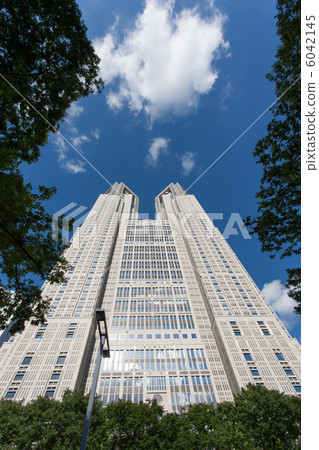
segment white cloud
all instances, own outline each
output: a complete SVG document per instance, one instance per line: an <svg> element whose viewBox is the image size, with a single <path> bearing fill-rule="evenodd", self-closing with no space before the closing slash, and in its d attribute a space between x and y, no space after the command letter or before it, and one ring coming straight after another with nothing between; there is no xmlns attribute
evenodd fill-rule
<svg viewBox="0 0 319 450"><path fill-rule="evenodd" d="M192 171L195 165L195 154L192 152L187 152L183 154L181 158L181 162L183 174L186 176Z"/></svg>
<svg viewBox="0 0 319 450"><path fill-rule="evenodd" d="M117 42L116 33L114 28L102 38L95 40L94 45L96 52L101 59L100 68L100 75L109 86L107 97L107 102L111 109L119 110L126 105L135 113L144 112L150 117L151 121L162 118L166 115L176 115L183 114L198 105L200 95L210 91L218 76L217 69L212 67L212 63L221 56L221 51L227 50L228 44L223 38L223 24L226 18L214 7L210 18L202 18L196 9L184 9L179 13L174 13L174 0L146 0L144 11L137 17L133 29L127 32L121 43Z"/></svg>
<svg viewBox="0 0 319 450"><path fill-rule="evenodd" d="M89 140L89 138L87 136L83 135L79 135L77 136L73 137L71 141L74 147L78 150L78 147L84 142L88 142Z"/></svg>
<svg viewBox="0 0 319 450"><path fill-rule="evenodd" d="M85 135L80 135L77 129L74 125L74 120L78 117L83 113L84 109L83 107L73 103L70 107L67 112L66 124L66 130L63 137L60 133L55 136L54 141L56 147L56 151L58 155L58 162L61 168L73 174L83 173L86 172L85 163L80 160L69 159L69 151L74 152L71 146L73 145L78 151L81 144L82 144L91 140ZM66 137L67 141L63 138Z"/></svg>
<svg viewBox="0 0 319 450"><path fill-rule="evenodd" d="M288 296L288 289L283 285L282 285L280 280L274 280L269 283L265 283L262 292L268 302L274 310L277 313L281 320L288 329L292 327L297 321L297 317L294 312L294 308L297 304L293 299Z"/></svg>
<svg viewBox="0 0 319 450"><path fill-rule="evenodd" d="M225 100L233 94L233 88L232 84L230 80L228 80L224 86L221 92L222 101L223 100Z"/></svg>
<svg viewBox="0 0 319 450"><path fill-rule="evenodd" d="M56 135L55 140L56 150L58 154L58 161L60 162L66 159L67 148L66 147L66 143L61 134L57 134L59 135Z"/></svg>
<svg viewBox="0 0 319 450"><path fill-rule="evenodd" d="M58 154L58 161L61 168L73 174L83 173L86 172L85 163L79 160L70 160L68 157L69 149L71 148L63 138L61 134L58 134L55 138L56 151ZM70 140L76 149L80 143L89 140L86 136L82 135Z"/></svg>
<svg viewBox="0 0 319 450"><path fill-rule="evenodd" d="M70 107L67 111L67 121L76 117L80 116L84 110L84 107L80 106L75 103L72 103Z"/></svg>
<svg viewBox="0 0 319 450"><path fill-rule="evenodd" d="M94 138L98 140L100 137L100 131L97 127L95 130L91 130L91 134L92 134Z"/></svg>
<svg viewBox="0 0 319 450"><path fill-rule="evenodd" d="M150 147L148 150L148 153L146 157L146 162L147 164L155 167L158 165L158 161L160 154L163 154L168 153L168 149L167 149L169 141L170 140L162 137L158 137L160 138L154 138Z"/></svg>
<svg viewBox="0 0 319 450"><path fill-rule="evenodd" d="M78 160L68 160L64 162L62 167L67 171L73 174L83 173L86 172L85 164L82 161Z"/></svg>

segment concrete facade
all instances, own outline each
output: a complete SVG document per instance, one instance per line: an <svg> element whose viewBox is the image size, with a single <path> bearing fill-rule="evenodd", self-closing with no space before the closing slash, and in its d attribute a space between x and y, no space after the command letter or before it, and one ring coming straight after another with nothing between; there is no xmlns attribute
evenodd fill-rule
<svg viewBox="0 0 319 450"><path fill-rule="evenodd" d="M51 309L47 315L46 323L38 327L27 325L25 331L5 342L0 350L1 375L0 380L0 397L27 401L45 394L60 400L66 388L90 390L99 342L94 316L95 308L104 308L106 312L111 352L111 357L102 360L98 392L104 404L122 398L137 401L156 398L168 411L175 411L190 403L228 401L248 383L255 383L293 395L300 395L300 346L297 340L291 337L216 227L211 222L194 196L186 193L179 184L171 184L155 198L157 220L138 220L138 197L122 183L116 183L107 193L100 196L83 224L76 232L65 255L75 268L67 274L68 282L62 286L43 284L44 294L52 298Z"/></svg>

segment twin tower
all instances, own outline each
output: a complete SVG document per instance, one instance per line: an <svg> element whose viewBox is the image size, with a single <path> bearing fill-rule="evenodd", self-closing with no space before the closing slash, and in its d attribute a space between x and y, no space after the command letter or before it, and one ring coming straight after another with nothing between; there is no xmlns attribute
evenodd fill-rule
<svg viewBox="0 0 319 450"><path fill-rule="evenodd" d="M123 398L135 402L155 398L168 411L176 411L191 403L232 401L234 394L250 382L293 395L300 395L300 346L297 340L291 337L216 227L212 223L194 196L186 193L179 184L171 184L156 197L157 220L138 220L138 197L122 183L116 183L104 194L100 195L84 223L75 233L65 255L74 268L66 274L67 283L60 285L43 284L43 294L53 299L45 323L39 326L27 325L23 333L11 337L0 349L0 397L27 401L45 395L61 400L65 389L81 389L90 390L99 346L99 336L96 330L95 308L103 308L106 314L111 356L102 360L97 391L104 404Z"/></svg>

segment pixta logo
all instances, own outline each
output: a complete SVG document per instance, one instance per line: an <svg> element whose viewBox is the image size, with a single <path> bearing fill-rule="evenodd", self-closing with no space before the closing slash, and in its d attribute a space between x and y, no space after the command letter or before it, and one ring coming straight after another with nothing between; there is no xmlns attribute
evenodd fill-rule
<svg viewBox="0 0 319 450"><path fill-rule="evenodd" d="M87 240L94 236L96 232L97 223L93 220L90 224L89 228L81 235L79 228L87 218L92 217L97 213L93 210L84 214L83 214L88 208L84 206L78 206L76 203L72 202L52 215L52 239L57 243L61 237L63 244L67 244L70 240L70 231L73 235L72 244L75 248L79 247L81 240Z"/></svg>

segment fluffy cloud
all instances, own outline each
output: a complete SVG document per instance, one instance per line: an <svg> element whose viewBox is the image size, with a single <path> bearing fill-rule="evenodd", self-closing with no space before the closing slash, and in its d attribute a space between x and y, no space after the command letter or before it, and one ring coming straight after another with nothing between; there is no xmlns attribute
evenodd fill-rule
<svg viewBox="0 0 319 450"><path fill-rule="evenodd" d="M100 137L100 131L97 127L95 130L91 130L91 134L92 134L94 138L98 140Z"/></svg>
<svg viewBox="0 0 319 450"><path fill-rule="evenodd" d="M158 162L160 154L163 154L168 153L168 146L169 140L165 138L161 137L157 138L153 138L150 148L148 149L148 153L146 157L146 163L151 166L156 167L158 164Z"/></svg>
<svg viewBox="0 0 319 450"><path fill-rule="evenodd" d="M71 120L76 117L80 116L83 112L84 111L84 107L80 106L75 103L72 103L70 107L67 112L67 121Z"/></svg>
<svg viewBox="0 0 319 450"><path fill-rule="evenodd" d="M56 152L58 153L58 161L61 168L72 174L82 173L86 172L85 163L80 160L69 159L69 145L62 136L63 135L59 134L55 137ZM78 147L74 144L80 143L87 140L86 136L82 135L71 139L71 141L75 148Z"/></svg>
<svg viewBox="0 0 319 450"><path fill-rule="evenodd" d="M183 114L198 105L200 95L208 93L218 77L217 69L212 67L212 63L228 48L228 44L223 37L223 24L226 18L216 9L212 8L212 16L208 18L202 18L197 9L184 9L179 13L174 13L174 1L164 0L146 0L146 4L142 13L137 16L133 29L127 32L122 41L118 42L114 28L102 38L95 40L94 45L96 52L101 59L100 68L100 75L109 86L107 97L107 103L113 110L118 110L127 105L133 113L145 112L152 121L168 115L176 115Z"/></svg>
<svg viewBox="0 0 319 450"><path fill-rule="evenodd" d="M280 280L274 280L269 283L265 283L262 292L268 302L274 310L278 315L284 324L288 329L292 327L297 321L297 317L294 311L294 307L296 306L296 302L288 296L288 289L283 285L282 285Z"/></svg>
<svg viewBox="0 0 319 450"><path fill-rule="evenodd" d="M73 146L77 148L78 151L78 147L84 142L88 142L89 140L89 138L87 136L83 135L79 135L74 137L73 136L71 143L72 141Z"/></svg>
<svg viewBox="0 0 319 450"><path fill-rule="evenodd" d="M86 172L85 163L78 159L69 159L69 151L75 151L74 148L78 153L82 153L79 148L82 143L90 141L90 139L85 135L80 135L74 124L75 120L84 112L84 108L73 102L67 112L67 116L65 121L67 126L63 137L60 131L60 133L56 135L54 141L58 155L58 161L61 168L66 171L73 174L83 173ZM91 132L98 140L97 134L100 131L97 129Z"/></svg>
<svg viewBox="0 0 319 450"><path fill-rule="evenodd" d="M185 176L189 175L189 174L193 169L195 165L195 154L192 152L187 152L182 155L181 159L182 171Z"/></svg>
<svg viewBox="0 0 319 450"><path fill-rule="evenodd" d="M78 160L68 160L63 163L63 168L69 172L73 174L83 173L86 172L85 165L82 161Z"/></svg>

